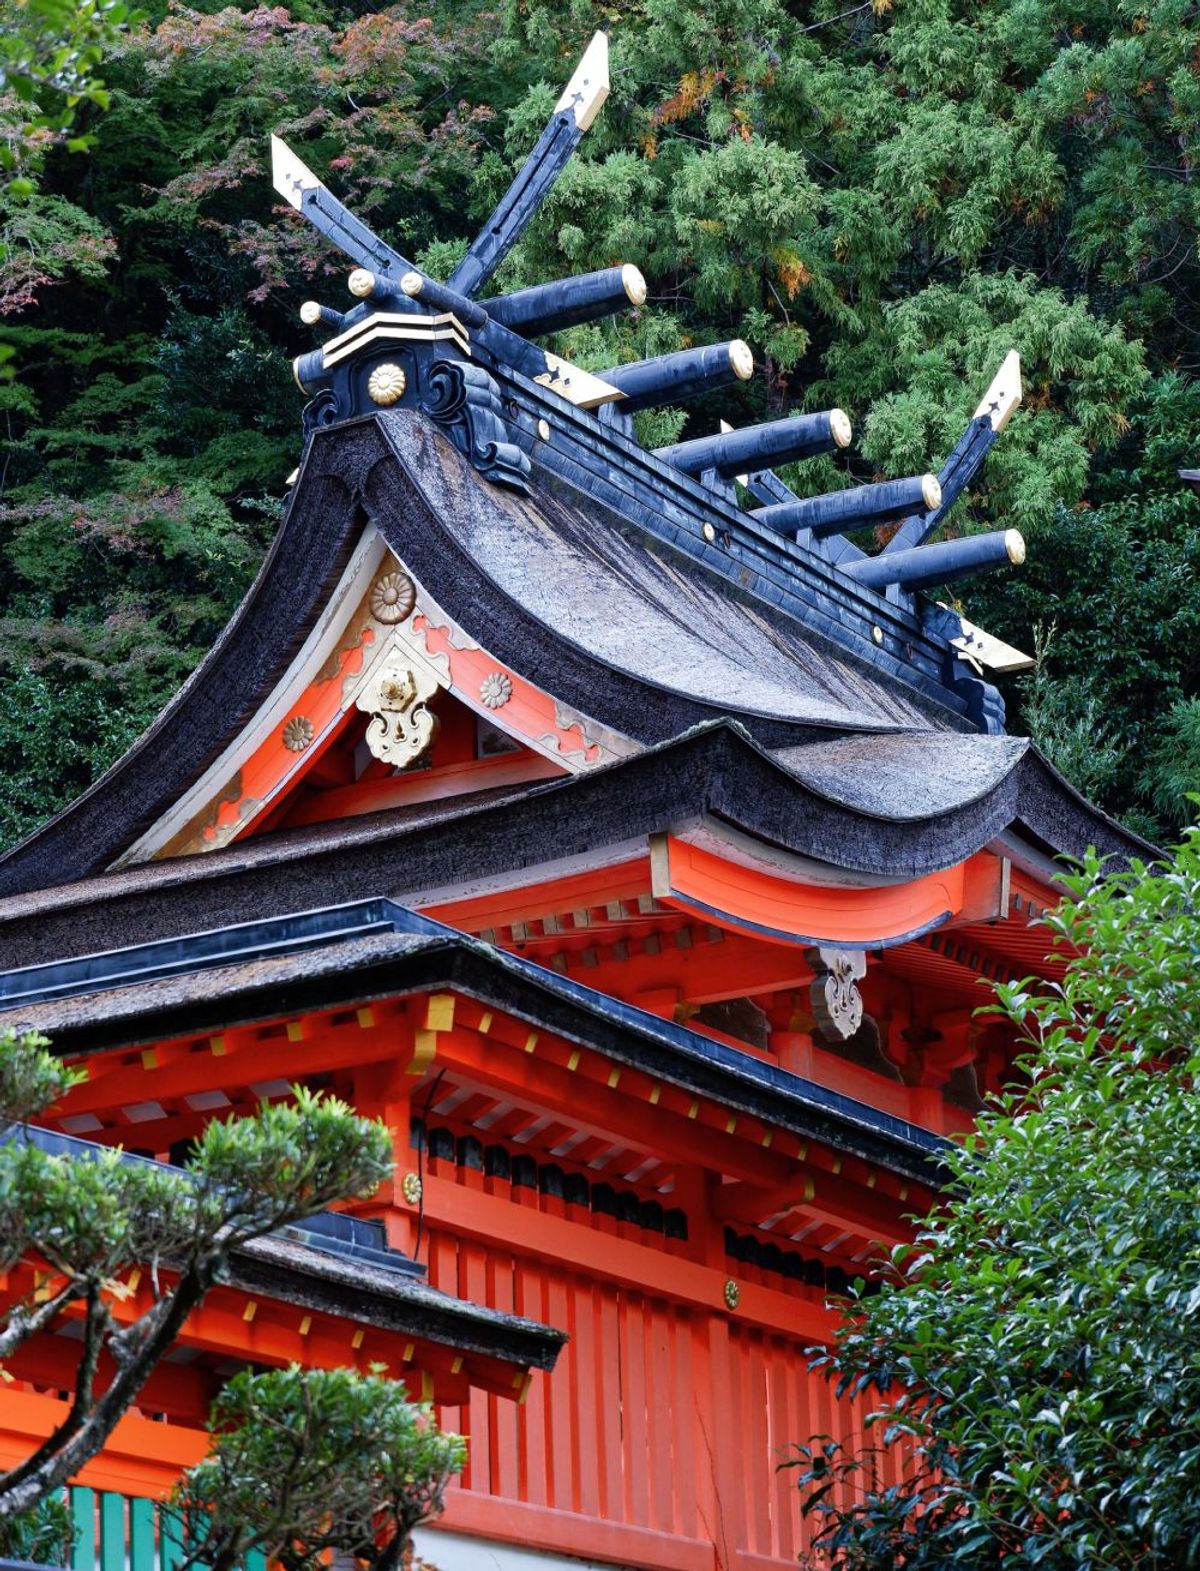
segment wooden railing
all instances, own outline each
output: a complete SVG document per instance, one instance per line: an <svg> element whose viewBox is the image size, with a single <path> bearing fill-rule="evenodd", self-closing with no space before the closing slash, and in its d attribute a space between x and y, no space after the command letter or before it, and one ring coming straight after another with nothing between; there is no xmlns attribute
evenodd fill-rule
<svg viewBox="0 0 1200 1571"><path fill-rule="evenodd" d="M68 1490L73 1527L72 1571L176 1571L184 1556L178 1517L161 1501L75 1486ZM257 1551L247 1555L241 1571L266 1571L265 1557Z"/></svg>

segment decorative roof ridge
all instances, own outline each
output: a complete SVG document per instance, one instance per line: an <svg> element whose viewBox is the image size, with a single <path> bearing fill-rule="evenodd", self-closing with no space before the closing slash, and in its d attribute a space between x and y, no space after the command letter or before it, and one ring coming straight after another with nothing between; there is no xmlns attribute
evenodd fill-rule
<svg viewBox="0 0 1200 1571"><path fill-rule="evenodd" d="M535 215L607 93L607 41L598 33L579 70L594 80L587 113L580 117L576 93L565 94L515 180L446 283L432 278L362 223L283 142L272 138L274 188L356 265L348 280L355 303L348 312L306 301L300 316L309 327L334 327L334 337L294 361L295 380L311 400L303 414L305 430L339 429L380 410L417 409L434 421L487 482L526 494L538 463L588 477L594 487L619 474L631 499L678 491L700 509L677 539L716 559L725 554L765 577L795 582L836 627L838 608L845 608L850 644L866 635L885 645L885 620L902 614L942 647L965 644L976 669L997 659L1005 670L1026 659L962 623L952 612L917 605L916 590L1025 559L1024 541L1014 528L927 543L971 481L1022 399L1019 356L1010 349L941 470L802 498L790 491L769 467L844 447L851 441L851 424L842 410L826 410L647 450L636 440L631 415L639 409L674 404L753 375L753 355L742 342L708 345L593 373L571 365L535 340L645 301L646 283L630 264L482 300L475 298ZM947 682L960 688L977 729L1002 730L1004 708L996 690L972 677ZM866 526L897 524L885 548L870 558L844 536Z"/></svg>

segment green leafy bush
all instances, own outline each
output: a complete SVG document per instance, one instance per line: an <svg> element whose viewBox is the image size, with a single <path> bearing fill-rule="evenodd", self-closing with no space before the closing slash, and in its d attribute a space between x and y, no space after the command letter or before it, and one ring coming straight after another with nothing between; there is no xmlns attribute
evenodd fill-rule
<svg viewBox="0 0 1200 1571"><path fill-rule="evenodd" d="M894 1564L916 1571L953 1566L1010 1571L1172 1571L1200 1564L1200 1366L1196 1354L1200 1306L1200 978L1200 831L1192 830L1168 865L1109 875L1094 856L1066 880L1071 895L1047 921L1066 966L1060 983L998 985L999 1004L1024 1033L1026 1082L981 1116L977 1134L946 1153L952 1196L920 1225L914 1246L894 1249L880 1292L850 1305L837 1345L817 1362L840 1389L866 1393L873 1410L863 1451L843 1450L839 1438L815 1437L792 1460L815 1535L806 1563L852 1571ZM908 1457L899 1482L884 1482L883 1460Z"/></svg>

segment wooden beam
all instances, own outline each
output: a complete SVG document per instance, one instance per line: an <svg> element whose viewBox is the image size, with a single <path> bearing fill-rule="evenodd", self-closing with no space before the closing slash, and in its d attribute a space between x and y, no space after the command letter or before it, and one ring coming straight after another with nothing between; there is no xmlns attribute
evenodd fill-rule
<svg viewBox="0 0 1200 1571"><path fill-rule="evenodd" d="M717 1314L722 1313L726 1281L736 1271L716 1268L604 1233L595 1228L464 1186L452 1180L430 1174L425 1185L425 1214L431 1225L444 1227L457 1236L504 1244L519 1255L532 1256L557 1267L613 1281L633 1289ZM734 1319L798 1339L829 1342L838 1317L819 1303L755 1283L743 1283Z"/></svg>
<svg viewBox="0 0 1200 1571"><path fill-rule="evenodd" d="M527 1112L561 1117L591 1135L669 1160L696 1163L747 1181L785 1182L794 1168L790 1160L700 1121L672 1113L661 1094L657 1103L639 1101L630 1091L637 1078L652 1085L639 1071L627 1070L618 1089L609 1089L605 1081L612 1065L598 1053L584 1053L575 1072L548 1061L545 1052L528 1054L502 1049L496 1040L458 1029L441 1035L437 1065L462 1071L473 1082L494 1088L506 1101ZM593 1058L604 1071L604 1079L589 1072Z"/></svg>

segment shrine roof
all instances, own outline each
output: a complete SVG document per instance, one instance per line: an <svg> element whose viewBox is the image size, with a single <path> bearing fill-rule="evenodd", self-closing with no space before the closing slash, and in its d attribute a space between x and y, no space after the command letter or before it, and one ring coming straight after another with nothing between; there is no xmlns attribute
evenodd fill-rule
<svg viewBox="0 0 1200 1571"><path fill-rule="evenodd" d="M190 787L263 703L325 608L367 518L454 624L485 640L493 657L550 689L555 700L625 739L629 750L655 745L722 716L736 720L765 745L785 746L850 733L971 734L971 725L931 673L942 656L925 647L925 670L894 651L930 643L910 616L881 602L875 613L889 628L881 648L874 645L865 621L854 653L838 646L833 619L765 559L754 569L671 520L669 507L629 522L604 498L539 463L528 497L488 485L423 414L402 410L315 435L271 552L255 585L207 658L139 741L88 791L0 861L0 894L52 885L96 873L116 860ZM687 480L666 477L663 494Z"/></svg>
<svg viewBox="0 0 1200 1571"><path fill-rule="evenodd" d="M705 345L591 374L537 341L647 300L646 280L629 264L485 299L488 282L537 211L607 94L607 45L597 34L522 171L447 281L433 280L367 227L277 138L271 151L276 192L353 262L348 311L306 301L300 319L328 337L294 362L307 441L275 540L257 580L208 657L140 740L100 781L0 861L0 898L80 882L105 913L78 911L82 935L64 933L58 918L74 897L38 895L38 917L75 953L95 922L137 911L152 932L183 930L169 904L221 890L236 918L278 911L317 869L335 899L427 891L463 877L463 833L485 862L520 868L534 845L568 856L631 822L635 834L668 830L676 814L717 814L765 842L847 872L910 878L961 860L998 835L1016 835L1035 857L1079 856L1089 844L1120 860L1154 851L1085 802L1027 745L1004 736L1004 701L983 670L1024 670L1030 661L920 591L1024 560L1024 541L1011 528L935 540L1022 400L1019 354L1009 351L950 455L927 455L940 470L798 497L769 466L844 450L853 427L842 409L804 413L648 450L638 439L635 414L715 392L753 374L747 344ZM223 851L218 847L283 821L307 769L338 743L371 754L354 760L353 788L379 763L398 774L430 763L438 715L426 706L446 696L532 758L544 782L299 835ZM0 945L17 910L0 908ZM113 870L161 859L142 875Z"/></svg>
<svg viewBox="0 0 1200 1571"><path fill-rule="evenodd" d="M928 1184L940 1139L908 1122L653 1014L386 900L195 935L186 944L158 943L79 959L34 971L0 976L6 1006L0 1014L0 1026L31 1027L52 1035L55 1051L68 1056L325 1009L449 988L572 1043L596 1046L619 1062L808 1139L815 1139Z"/></svg>
<svg viewBox="0 0 1200 1571"><path fill-rule="evenodd" d="M552 1368L567 1334L537 1322L444 1294L424 1280L423 1268L393 1250L356 1248L338 1235L346 1229L322 1228L322 1222L335 1221L362 1229L371 1225L329 1213L322 1214L240 1246L231 1256L226 1284L250 1293L259 1294L311 1311L324 1313L526 1368ZM112 1148L33 1126L20 1126L20 1136L54 1154L97 1155ZM134 1163L150 1160L124 1151L121 1160Z"/></svg>
<svg viewBox="0 0 1200 1571"><path fill-rule="evenodd" d="M716 721L593 772L412 806L255 838L206 855L151 862L0 901L0 965L9 968L214 926L385 894L417 904L470 876L478 879L640 842L669 825L711 819L772 847L852 875L913 878L950 866L1002 837L1010 854L1033 858L1043 879L1053 877L1052 856L1081 854L1090 843L1119 862L1156 851L1086 802L1027 741L1002 737L909 734L841 738L771 751L730 721Z"/></svg>

